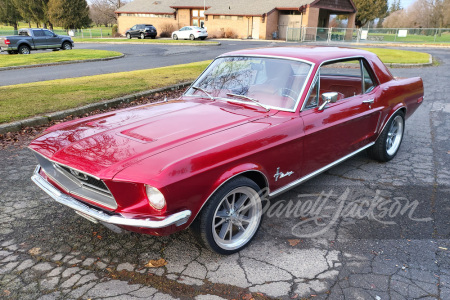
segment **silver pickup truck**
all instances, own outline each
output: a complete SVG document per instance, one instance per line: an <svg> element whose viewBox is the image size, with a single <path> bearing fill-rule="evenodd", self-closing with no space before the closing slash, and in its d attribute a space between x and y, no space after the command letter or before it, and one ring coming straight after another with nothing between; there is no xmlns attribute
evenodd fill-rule
<svg viewBox="0 0 450 300"><path fill-rule="evenodd" d="M54 49L58 49L69 50L73 48L74 44L70 36L58 35L47 29L27 29L19 29L18 35L6 36L0 36L0 51L6 51L10 54L30 54L31 50Z"/></svg>

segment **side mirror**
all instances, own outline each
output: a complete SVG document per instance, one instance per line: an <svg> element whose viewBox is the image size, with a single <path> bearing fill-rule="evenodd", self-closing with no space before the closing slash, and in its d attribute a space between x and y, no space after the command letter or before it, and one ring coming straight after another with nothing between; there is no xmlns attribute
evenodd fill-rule
<svg viewBox="0 0 450 300"><path fill-rule="evenodd" d="M336 92L326 92L328 93L324 93L321 95L323 102L318 109L320 110L324 110L327 104L328 105L329 103L333 103L337 102L338 98L338 93Z"/></svg>

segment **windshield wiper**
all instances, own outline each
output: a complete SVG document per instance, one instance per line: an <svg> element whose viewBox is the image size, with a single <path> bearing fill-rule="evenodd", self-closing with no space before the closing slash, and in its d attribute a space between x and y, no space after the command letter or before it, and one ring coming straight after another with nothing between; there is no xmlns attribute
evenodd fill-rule
<svg viewBox="0 0 450 300"><path fill-rule="evenodd" d="M216 99L208 92L204 89L200 87L192 86L193 89L198 90L202 92L208 96L211 100L215 101Z"/></svg>
<svg viewBox="0 0 450 300"><path fill-rule="evenodd" d="M239 98L249 100L253 102L263 108L268 112L270 109L265 106L259 102L259 100L243 95L235 94L231 93L227 93L228 96L238 97Z"/></svg>

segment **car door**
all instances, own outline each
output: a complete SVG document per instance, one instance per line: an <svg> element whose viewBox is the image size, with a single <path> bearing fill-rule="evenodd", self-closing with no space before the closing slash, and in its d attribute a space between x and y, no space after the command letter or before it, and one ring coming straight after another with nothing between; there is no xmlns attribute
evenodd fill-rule
<svg viewBox="0 0 450 300"><path fill-rule="evenodd" d="M44 29L42 30L46 38L46 41L47 47L52 48L57 48L61 47L61 42L59 38L52 32L46 29Z"/></svg>
<svg viewBox="0 0 450 300"><path fill-rule="evenodd" d="M131 37L135 37L136 35L136 33L137 25L134 25L134 26L130 28L129 32Z"/></svg>
<svg viewBox="0 0 450 300"><path fill-rule="evenodd" d="M181 38L183 39L187 39L188 37L188 35L189 27L184 27L180 30L181 32Z"/></svg>
<svg viewBox="0 0 450 300"><path fill-rule="evenodd" d="M42 49L47 47L47 40L45 35L42 29L33 29L33 39L36 49Z"/></svg>
<svg viewBox="0 0 450 300"><path fill-rule="evenodd" d="M320 68L300 114L304 123L304 158L302 175L305 176L338 160L353 152L362 148L368 144L370 139L375 134L381 113L381 106L376 102L382 90L378 88L372 72L367 69L367 63L362 59L343 61L338 61ZM327 104L322 110L320 106L324 102L319 98L325 92L338 92L338 101ZM352 71L345 72L344 64Z"/></svg>

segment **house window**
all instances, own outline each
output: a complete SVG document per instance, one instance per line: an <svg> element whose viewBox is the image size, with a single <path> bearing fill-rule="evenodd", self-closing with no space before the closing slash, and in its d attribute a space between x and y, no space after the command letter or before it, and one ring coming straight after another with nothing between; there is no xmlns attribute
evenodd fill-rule
<svg viewBox="0 0 450 300"><path fill-rule="evenodd" d="M240 21L244 20L243 19L243 16L237 16L237 20Z"/></svg>
<svg viewBox="0 0 450 300"><path fill-rule="evenodd" d="M204 23L205 18L204 17L204 10L192 9L191 12L191 25L194 26L198 26L202 27Z"/></svg>

